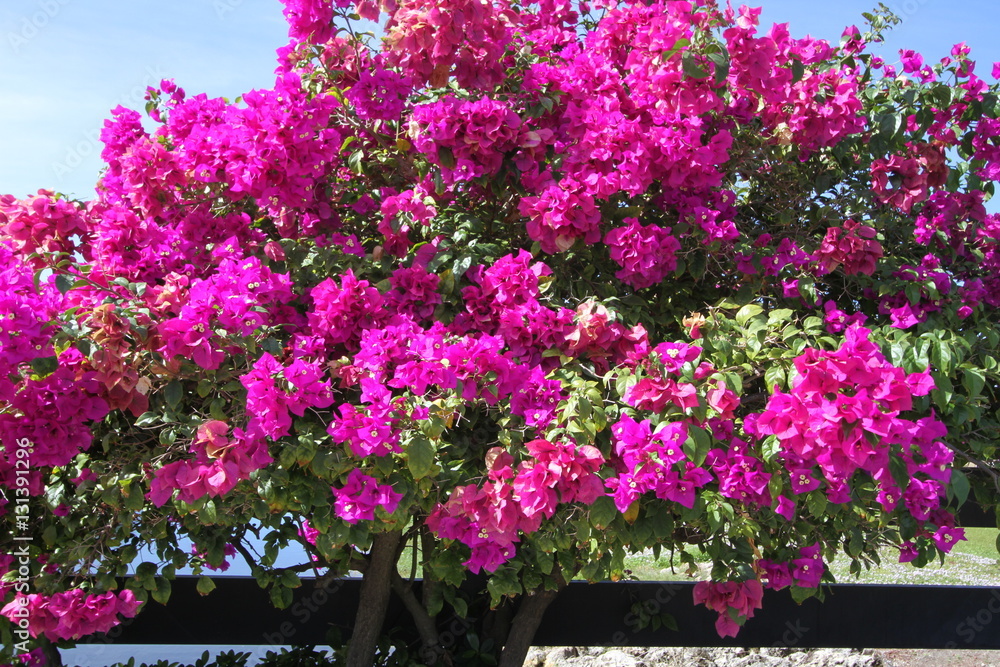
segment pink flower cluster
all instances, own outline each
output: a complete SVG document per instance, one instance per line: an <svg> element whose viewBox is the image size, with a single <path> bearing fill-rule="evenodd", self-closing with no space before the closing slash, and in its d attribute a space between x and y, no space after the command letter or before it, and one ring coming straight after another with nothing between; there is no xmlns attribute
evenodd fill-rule
<svg viewBox="0 0 1000 667"><path fill-rule="evenodd" d="M677 265L676 254L681 248L679 241L671 234L669 228L662 228L654 224L643 227L636 218L625 218L625 226L616 228L608 232L603 241L608 246L611 258L623 268L614 275L624 282L638 289L651 286L662 281L667 275L675 270Z"/></svg>
<svg viewBox="0 0 1000 667"><path fill-rule="evenodd" d="M190 359L203 368L217 369L226 355L216 331L220 329L239 336L248 336L260 328L272 324L274 316L260 306L273 306L291 301L290 282L287 275L274 273L256 257L245 257L236 239L230 239L212 252L218 259L217 271L203 280L195 280L181 299L171 300L167 311L178 315L160 323L156 328L161 340L160 351L168 361L178 356Z"/></svg>
<svg viewBox="0 0 1000 667"><path fill-rule="evenodd" d="M52 191L39 190L37 194L20 201L11 195L0 195L0 236L9 239L18 255L26 256L35 252L72 253L88 235L89 228L85 212L68 200L57 197Z"/></svg>
<svg viewBox="0 0 1000 667"><path fill-rule="evenodd" d="M322 336L329 347L345 345L349 348L355 347L364 329L374 328L384 321L386 313L383 307L383 295L366 280L358 280L351 269L340 277L340 285L332 278L327 278L311 290L312 307L308 313L308 329L315 335Z"/></svg>
<svg viewBox="0 0 1000 667"><path fill-rule="evenodd" d="M983 167L978 171L978 175L985 181L995 181L1000 180L1000 119L990 118L982 118L977 123L976 132L973 138L972 145L975 151L973 159L984 163Z"/></svg>
<svg viewBox="0 0 1000 667"><path fill-rule="evenodd" d="M664 422L653 433L649 419L637 422L626 413L612 428L614 439L614 451L620 464L620 474L606 481L618 509L623 512L644 493L652 491L656 497L690 508L694 505L696 490L713 480L711 474L687 460L683 447L687 434L687 428L684 422Z"/></svg>
<svg viewBox="0 0 1000 667"><path fill-rule="evenodd" d="M200 559L206 561L203 566L210 570L222 572L226 572L229 568L230 564L226 557L235 556L237 552L235 546L231 544L228 544L224 547L222 560L217 566L207 562L208 554L200 550L196 545L192 545L191 554Z"/></svg>
<svg viewBox="0 0 1000 667"><path fill-rule="evenodd" d="M822 559L820 544L799 549L799 557L783 563L775 562L768 559L762 559L758 561L758 565L767 581L766 587L775 590L779 590L791 585L807 588L815 588L819 586L826 567Z"/></svg>
<svg viewBox="0 0 1000 667"><path fill-rule="evenodd" d="M392 400L391 392L377 380L370 377L365 377L360 380L362 388L362 400L370 404L366 406L357 406L352 403L344 403L339 406L340 415L332 418L327 429L334 442L347 443L354 455L361 458L369 456L384 456L399 452L400 432L399 422L408 416L404 410Z"/></svg>
<svg viewBox="0 0 1000 667"><path fill-rule="evenodd" d="M177 500L189 504L205 496L219 496L227 494L241 481L248 479L251 472L265 467L273 462L263 437L237 428L233 429L230 437L228 423L212 419L199 427L189 449L197 458L177 461L165 465L151 472L150 489L147 496L155 506L162 506L172 498L174 491L178 491Z"/></svg>
<svg viewBox="0 0 1000 667"><path fill-rule="evenodd" d="M579 305L576 310L576 322L574 327L565 337L566 345L565 349L568 354L577 357L584 356L592 362L598 370L604 371L619 364L633 366L650 352L647 333L642 324L637 324L630 329L626 329L605 306L594 301L588 301Z"/></svg>
<svg viewBox="0 0 1000 667"><path fill-rule="evenodd" d="M873 275L878 261L883 255L882 245L876 240L877 231L873 228L849 219L845 221L840 228L834 227L829 228L820 246L813 255L824 272L831 272L839 266L843 267L844 273L849 275L858 274Z"/></svg>
<svg viewBox="0 0 1000 667"><path fill-rule="evenodd" d="M109 591L101 594L89 594L82 589L74 588L49 596L37 594L17 595L14 600L0 609L0 613L16 624L21 618L27 618L29 634L34 637L44 636L52 642L64 639L74 640L89 634L109 631L121 622L119 617L132 618L137 614L141 604L130 590L124 590L119 593Z"/></svg>
<svg viewBox="0 0 1000 667"><path fill-rule="evenodd" d="M815 65L830 58L834 52L826 41L807 38L796 40L790 37L787 24L775 24L765 36L755 37L760 8L752 9L740 6L738 19L731 8L726 11L728 21L736 21L724 31L730 58L728 79L733 91L732 112L747 119L759 116L773 133L773 140L780 144L796 144L806 156L821 148L835 145L844 138L865 128L856 75L852 71L833 68L823 70ZM796 63L802 67L800 75L796 76Z"/></svg>
<svg viewBox="0 0 1000 667"><path fill-rule="evenodd" d="M31 443L30 461L32 472L31 493L41 493L41 469L51 466L65 466L80 452L90 448L93 438L89 424L104 418L109 412L107 403L99 397L99 387L91 372L84 371L84 356L72 347L58 356L59 365L53 373L43 378L34 379L24 378L15 387L6 376L0 382L1 405L5 408L0 414L0 441L4 442L0 464L0 484L14 488L15 442L26 441Z"/></svg>
<svg viewBox="0 0 1000 667"><path fill-rule="evenodd" d="M593 196L577 185L568 177L558 184L550 184L537 195L524 196L519 203L519 211L528 218L527 229L529 236L534 240L539 242L542 250L551 254L567 251L580 238L587 244L597 243L601 237L599 225L601 220L600 214Z"/></svg>
<svg viewBox="0 0 1000 667"><path fill-rule="evenodd" d="M754 455L746 442L738 438L732 438L728 449L711 449L706 462L718 480L720 494L748 506L771 506L772 496L768 489L768 485L771 479L771 474L765 471L762 461Z"/></svg>
<svg viewBox="0 0 1000 667"><path fill-rule="evenodd" d="M916 288L917 298L911 300L911 291L906 289L883 298L879 303L879 313L889 314L892 326L903 329L909 328L925 321L931 313L939 311L953 289L952 278L946 271L941 268L935 255L926 255L919 266L904 264L892 275L904 285L911 284ZM963 287L963 296L965 300L976 302L975 295L979 292L976 280L969 280Z"/></svg>
<svg viewBox="0 0 1000 667"><path fill-rule="evenodd" d="M411 246L408 236L412 223L428 225L437 213L436 208L430 203L425 190L421 185L413 189L398 193L388 188L382 190L383 198L380 208L382 220L378 228L385 238L383 249L388 253L398 257L404 257Z"/></svg>
<svg viewBox="0 0 1000 667"><path fill-rule="evenodd" d="M948 171L943 150L940 146L925 143L921 144L909 143L909 155L893 155L889 159L880 158L873 161L871 169L872 189L880 201L895 207L905 213L910 213L915 204L927 200L931 188L943 186L947 181Z"/></svg>
<svg viewBox="0 0 1000 667"><path fill-rule="evenodd" d="M504 53L510 40L510 26L513 22L501 3L490 0L403 0L392 4L391 16L386 26L386 47L389 60L418 84L428 83L433 87L443 87L452 73L462 88L475 90L491 88L502 80L504 75Z"/></svg>
<svg viewBox="0 0 1000 667"><path fill-rule="evenodd" d="M499 334L509 347L513 356L535 363L542 363L541 354L547 349L563 347L572 328L572 312L567 309L552 310L539 302L541 281L551 274L551 270L542 262L533 262L529 252L521 249L516 256L508 255L499 259L490 267L477 266L470 269L467 275L473 285L463 288L462 294L467 312L458 314L452 328L461 333L479 331L490 334Z"/></svg>
<svg viewBox="0 0 1000 667"><path fill-rule="evenodd" d="M391 514L395 511L403 495L393 490L392 486L387 484L378 484L375 478L365 474L355 467L350 473L344 486L340 488L333 487L335 514L348 523L355 524L362 520L371 521L375 519L375 511L377 507L382 507L386 513Z"/></svg>
<svg viewBox="0 0 1000 667"><path fill-rule="evenodd" d="M820 480L810 474L817 465L831 502L843 503L850 500L852 478L857 471L866 471L879 484L881 504L891 513L901 499L912 516L924 521L940 504L948 478L952 453L940 442L946 427L934 417L912 421L899 416L912 408L913 397L927 394L934 386L928 372L908 374L887 362L878 347L869 340L870 331L855 324L846 330L844 344L832 353L809 348L794 361L797 375L788 394L778 389L769 399L767 406L751 430L761 436L774 435L780 443L786 468L790 471L794 492L804 493L820 486ZM890 472L890 453L903 457L911 474L907 488L899 489Z"/></svg>
<svg viewBox="0 0 1000 667"><path fill-rule="evenodd" d="M337 225L337 217L326 194L325 185L330 174L343 163L338 156L344 139L334 119L343 107L333 95L309 95L298 72L280 72L273 89L252 91L242 96L244 106L233 105L220 98L209 99L204 94L185 99L182 90L172 96L165 124L158 131L159 136L168 137L174 146L174 162L194 182L218 188L221 195L235 202L249 197L273 218L282 235L295 238L303 234L316 235Z"/></svg>
<svg viewBox="0 0 1000 667"><path fill-rule="evenodd" d="M604 494L602 483L596 472L605 462L598 449L590 445L578 446L571 442L553 443L540 438L525 444L531 460L523 461L515 470L513 457L501 448L493 448L487 453L488 481L483 487L471 485L456 488L447 502L439 505L427 519L427 526L440 537L461 542L471 549L471 557L464 563L474 574L482 570L492 572L513 556L521 534L537 532L543 520L553 517L558 504L578 502L588 505Z"/></svg>
<svg viewBox="0 0 1000 667"><path fill-rule="evenodd" d="M983 200L984 192L977 190L966 192L951 192L944 190L936 190L920 209L915 219L914 239L919 243L934 248L951 248L958 254L963 255L969 252L966 244L970 241L968 232L969 222L984 224L987 214Z"/></svg>
<svg viewBox="0 0 1000 667"><path fill-rule="evenodd" d="M410 134L417 149L426 154L431 161L441 167L442 176L447 182L493 176L498 172L505 154L517 148L521 138L521 119L506 102L485 97L472 101L449 95L431 103L415 106L410 121Z"/></svg>
<svg viewBox="0 0 1000 667"><path fill-rule="evenodd" d="M724 582L716 582L702 581L695 585L693 593L695 604L704 604L709 609L719 614L715 626L720 637L735 637L746 620L753 617L755 610L762 608L763 588L757 579L741 582L730 581Z"/></svg>
<svg viewBox="0 0 1000 667"><path fill-rule="evenodd" d="M413 89L412 82L405 76L387 68L377 66L372 70L361 70L358 81L347 91L345 96L352 103L355 113L360 117L367 120L395 121L399 119L405 107L407 99Z"/></svg>
<svg viewBox="0 0 1000 667"><path fill-rule="evenodd" d="M239 378L247 392L247 412L250 417L248 431L258 431L275 440L289 434L292 426L291 414L302 417L308 408L327 408L334 402L329 382L323 379L324 370L319 363L295 359L285 367L268 353L264 353L255 363L252 371Z"/></svg>
<svg viewBox="0 0 1000 667"><path fill-rule="evenodd" d="M289 25L289 36L294 40L322 44L333 36L334 3L330 0L281 0L285 7L282 13ZM338 6L346 6L350 4L337 0Z"/></svg>
<svg viewBox="0 0 1000 667"><path fill-rule="evenodd" d="M62 304L60 295L53 285L42 282L37 291L34 286L32 269L21 260L20 254L9 240L0 238L0 388L11 374L16 374L19 366L36 358L52 355L51 337L55 329L49 322ZM0 395L12 395L12 390Z"/></svg>

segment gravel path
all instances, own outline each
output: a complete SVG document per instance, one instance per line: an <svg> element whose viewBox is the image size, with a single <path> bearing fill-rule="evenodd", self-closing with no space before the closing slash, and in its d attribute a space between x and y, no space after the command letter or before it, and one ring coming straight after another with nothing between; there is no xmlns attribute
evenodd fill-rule
<svg viewBox="0 0 1000 667"><path fill-rule="evenodd" d="M840 649L797 650L793 649L691 648L621 648L537 647L530 652L524 667L1000 667L1000 651L916 650L887 650L883 651Z"/></svg>

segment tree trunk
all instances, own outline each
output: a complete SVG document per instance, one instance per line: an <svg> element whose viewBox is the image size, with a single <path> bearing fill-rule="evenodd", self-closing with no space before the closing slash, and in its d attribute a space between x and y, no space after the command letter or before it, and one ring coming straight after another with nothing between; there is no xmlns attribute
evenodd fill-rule
<svg viewBox="0 0 1000 667"><path fill-rule="evenodd" d="M498 652L504 645L510 635L510 629L515 605L512 600L505 599L494 609L489 612L485 617L482 628L482 634L495 648Z"/></svg>
<svg viewBox="0 0 1000 667"><path fill-rule="evenodd" d="M43 663L44 667L63 667L63 663L61 659L61 655L57 646L48 640L43 638L41 642L41 646L43 654Z"/></svg>
<svg viewBox="0 0 1000 667"><path fill-rule="evenodd" d="M447 649L441 645L440 637L436 627L435 618L429 615L426 609L413 592L409 582L405 581L396 571L391 574L391 583L393 592L400 598L411 615L422 641L422 646L420 652L420 658L427 665L435 665L440 662L447 666L452 665L451 656Z"/></svg>
<svg viewBox="0 0 1000 667"><path fill-rule="evenodd" d="M501 654L498 667L522 667L532 643L536 631L547 608L558 594L559 590L537 590L525 596L522 600L514 617L510 632Z"/></svg>
<svg viewBox="0 0 1000 667"><path fill-rule="evenodd" d="M374 535L368 566L365 571L361 587L359 606L351 639L346 663L346 667L370 667L374 664L377 642L382 630L391 592L391 575L395 571L398 555L398 550L402 537L401 531L393 531Z"/></svg>

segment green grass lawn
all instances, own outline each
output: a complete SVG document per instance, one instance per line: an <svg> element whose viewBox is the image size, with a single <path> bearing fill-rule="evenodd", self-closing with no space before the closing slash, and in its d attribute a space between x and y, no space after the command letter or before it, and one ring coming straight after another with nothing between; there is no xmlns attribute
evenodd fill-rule
<svg viewBox="0 0 1000 667"><path fill-rule="evenodd" d="M891 548L885 548L880 551L881 565L863 573L856 579L849 571L850 560L844 554L829 566L840 583L917 584L954 585L985 585L1000 586L1000 555L996 551L997 528L966 528L967 540L958 543L942 565L936 562L921 568L898 562L898 552ZM669 580L692 580L680 566L671 571L668 553L661 556L659 560L654 559L650 552L627 557L626 562L634 577L646 581ZM702 565L695 579L708 578L709 569L707 563ZM699 552L691 551L697 558Z"/></svg>

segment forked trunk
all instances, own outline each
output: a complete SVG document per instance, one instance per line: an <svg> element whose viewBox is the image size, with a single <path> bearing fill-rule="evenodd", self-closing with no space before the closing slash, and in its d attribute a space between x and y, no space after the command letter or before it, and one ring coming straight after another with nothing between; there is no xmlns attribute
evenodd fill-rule
<svg viewBox="0 0 1000 667"><path fill-rule="evenodd" d="M498 667L522 667L532 643L534 636L546 610L558 594L559 590L539 590L528 594L522 600L514 617L509 634L503 648L500 658Z"/></svg>
<svg viewBox="0 0 1000 667"><path fill-rule="evenodd" d="M390 598L392 575L395 571L402 535L401 531L393 531L374 535L368 565L365 571L361 587L359 604L346 662L347 667L371 667L374 663L378 639L381 633Z"/></svg>

